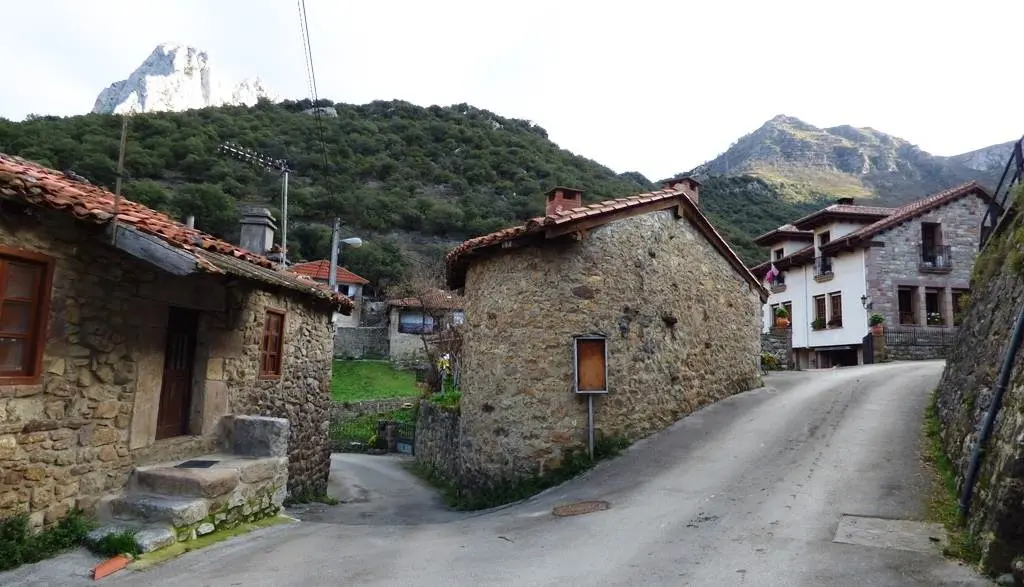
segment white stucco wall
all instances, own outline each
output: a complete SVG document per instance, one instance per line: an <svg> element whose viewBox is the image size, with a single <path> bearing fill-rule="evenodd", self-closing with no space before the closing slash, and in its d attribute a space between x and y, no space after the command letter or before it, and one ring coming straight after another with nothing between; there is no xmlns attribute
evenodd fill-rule
<svg viewBox="0 0 1024 587"><path fill-rule="evenodd" d="M833 258L833 278L823 282L815 281L813 267L810 263L784 272L786 285L785 291L771 294L764 308L764 326L765 332L774 323L774 317L770 311L771 305L792 302L791 326L793 330L793 348L860 344L868 329L868 312L863 308L860 298L865 292L865 274L864 251L859 249ZM811 328L813 317L813 300L815 296L840 291L842 298L843 326L816 331ZM827 305L827 319L831 317L831 306Z"/></svg>

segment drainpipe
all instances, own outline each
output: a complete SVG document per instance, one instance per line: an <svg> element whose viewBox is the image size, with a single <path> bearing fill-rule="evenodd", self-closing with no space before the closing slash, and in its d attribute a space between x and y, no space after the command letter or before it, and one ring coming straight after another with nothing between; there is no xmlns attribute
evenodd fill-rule
<svg viewBox="0 0 1024 587"><path fill-rule="evenodd" d="M1001 408L1002 400L1009 382L1015 358L1024 334L1024 304L1018 313L1009 345L998 374L996 386L983 422L978 440L973 449L968 471L959 505L961 514L966 518L969 512L973 494L973 490L979 474L986 445L990 437L994 427L996 416Z"/></svg>

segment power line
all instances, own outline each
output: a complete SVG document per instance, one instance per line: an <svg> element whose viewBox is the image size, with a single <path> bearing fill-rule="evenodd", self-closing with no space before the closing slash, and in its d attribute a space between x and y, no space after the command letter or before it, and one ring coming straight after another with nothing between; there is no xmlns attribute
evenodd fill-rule
<svg viewBox="0 0 1024 587"><path fill-rule="evenodd" d="M315 75L315 70L310 37L307 14L305 6L305 0L297 0L300 20L300 28L303 45L307 77L307 83L310 89L313 113L317 126L325 176L328 172L329 161L321 111L318 104L318 92Z"/></svg>

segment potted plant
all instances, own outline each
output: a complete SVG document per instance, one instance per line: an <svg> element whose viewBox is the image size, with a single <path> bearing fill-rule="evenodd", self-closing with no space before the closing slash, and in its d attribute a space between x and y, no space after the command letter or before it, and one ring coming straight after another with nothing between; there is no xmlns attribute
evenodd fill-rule
<svg viewBox="0 0 1024 587"><path fill-rule="evenodd" d="M824 318L818 318L811 322L811 326L813 330L823 330L826 326L826 322Z"/></svg>
<svg viewBox="0 0 1024 587"><path fill-rule="evenodd" d="M883 334L884 330L883 324L884 322L884 318L880 313L875 313L870 316L869 321L872 331L873 335L879 335Z"/></svg>
<svg viewBox="0 0 1024 587"><path fill-rule="evenodd" d="M775 311L775 323L777 327L784 328L790 325L789 312L783 307L778 307Z"/></svg>

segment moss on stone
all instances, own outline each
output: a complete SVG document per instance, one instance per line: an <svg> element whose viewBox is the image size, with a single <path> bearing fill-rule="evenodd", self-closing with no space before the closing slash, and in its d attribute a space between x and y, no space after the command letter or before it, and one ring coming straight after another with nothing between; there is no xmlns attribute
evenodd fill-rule
<svg viewBox="0 0 1024 587"><path fill-rule="evenodd" d="M237 524L230 528L219 529L214 532L187 542L179 542L165 548L149 553L141 555L128 567L133 570L143 570L190 551L205 547L258 529L296 522L292 518L278 515L247 523Z"/></svg>

